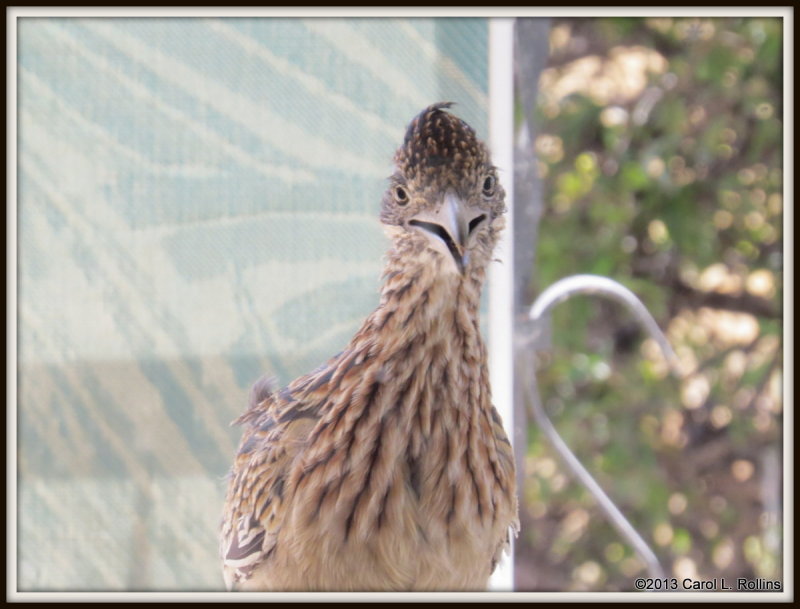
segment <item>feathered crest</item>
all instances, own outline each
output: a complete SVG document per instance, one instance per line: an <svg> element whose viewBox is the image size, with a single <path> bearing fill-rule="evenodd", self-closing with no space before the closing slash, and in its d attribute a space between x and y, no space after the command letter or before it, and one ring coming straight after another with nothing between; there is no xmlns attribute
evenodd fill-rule
<svg viewBox="0 0 800 609"><path fill-rule="evenodd" d="M413 119L407 129L403 144L396 152L394 160L400 170L410 179L427 175L447 164L447 169L454 174L463 174L471 172L477 165L488 161L488 152L484 144L478 140L474 130L463 120L446 111L454 104L450 102L441 102L429 106Z"/></svg>

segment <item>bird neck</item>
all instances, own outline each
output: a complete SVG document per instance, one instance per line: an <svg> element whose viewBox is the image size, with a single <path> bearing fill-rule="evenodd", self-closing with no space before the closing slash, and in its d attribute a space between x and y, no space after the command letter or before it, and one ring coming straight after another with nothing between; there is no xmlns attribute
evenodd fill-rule
<svg viewBox="0 0 800 609"><path fill-rule="evenodd" d="M308 392L305 401L323 403L321 419L309 436L310 450L299 464L295 476L300 479L319 468L324 483L308 490L303 504L320 507L329 495L337 497L330 513L317 508L314 516L331 517L346 538L371 539L384 521L380 515L394 510L386 505L407 493L425 514L423 538L454 532L459 539L466 529L473 533L465 505L477 506L481 525L495 522L495 502L489 494L492 484L476 472L495 471L493 479L513 488L513 465L506 465L500 453L505 440L492 408L486 349L480 337L479 314L481 278L479 272L464 277L438 272L432 252L411 257L389 256L379 307L370 315L344 351L329 366L306 378L296 389Z"/></svg>
<svg viewBox="0 0 800 609"><path fill-rule="evenodd" d="M367 322L389 337L399 335L407 341L418 335L434 333L438 330L446 332L454 329L475 335L479 339L479 309L484 272L482 268L470 269L463 275L455 272L443 262L439 253L423 248L411 255L406 251L396 249L389 252L383 276L380 305Z"/></svg>

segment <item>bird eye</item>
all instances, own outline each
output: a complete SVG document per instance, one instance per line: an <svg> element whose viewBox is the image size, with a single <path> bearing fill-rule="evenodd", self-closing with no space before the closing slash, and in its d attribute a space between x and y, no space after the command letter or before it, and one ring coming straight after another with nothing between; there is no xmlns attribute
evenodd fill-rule
<svg viewBox="0 0 800 609"><path fill-rule="evenodd" d="M489 175L484 180L482 189L485 196L491 196L494 194L496 186L496 179L493 175Z"/></svg>
<svg viewBox="0 0 800 609"><path fill-rule="evenodd" d="M404 205L408 203L409 199L408 194L405 188L401 186L397 186L394 191L395 199L399 205Z"/></svg>

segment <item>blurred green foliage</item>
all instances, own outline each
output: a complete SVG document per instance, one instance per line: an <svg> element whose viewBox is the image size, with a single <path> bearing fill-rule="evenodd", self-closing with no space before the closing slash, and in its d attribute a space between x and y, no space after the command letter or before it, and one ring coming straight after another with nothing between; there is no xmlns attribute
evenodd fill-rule
<svg viewBox="0 0 800 609"><path fill-rule="evenodd" d="M681 380L670 375L656 347L617 304L582 297L555 308L552 349L539 363L539 387L547 410L564 439L655 550L666 570L676 577L782 579L782 277L783 225L782 20L777 18L604 18L553 20L549 64L541 78L535 145L545 192L532 285L536 294L559 278L575 273L596 273L619 280L639 295L665 330L687 373ZM646 574L643 566L607 522L587 491L574 482L536 426L531 424L522 503L523 533L517 545L517 588L543 590L632 590L634 577Z"/></svg>

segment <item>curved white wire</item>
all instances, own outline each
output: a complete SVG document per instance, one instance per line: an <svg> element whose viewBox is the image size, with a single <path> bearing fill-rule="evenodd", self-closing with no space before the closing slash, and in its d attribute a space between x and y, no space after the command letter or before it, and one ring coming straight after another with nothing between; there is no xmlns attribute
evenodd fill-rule
<svg viewBox="0 0 800 609"><path fill-rule="evenodd" d="M534 302L528 316L538 328L546 314L556 305L577 294L590 294L608 297L626 306L660 347L671 368L677 375L683 376L680 362L662 331L648 311L635 294L617 282L605 277L593 275L574 275L558 281L546 289ZM614 527L631 545L646 565L652 577L664 578L664 571L653 551L570 450L559 435L544 411L538 391L535 376L526 388L533 408L534 418L567 465L594 496Z"/></svg>

